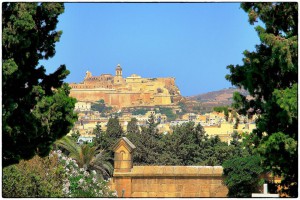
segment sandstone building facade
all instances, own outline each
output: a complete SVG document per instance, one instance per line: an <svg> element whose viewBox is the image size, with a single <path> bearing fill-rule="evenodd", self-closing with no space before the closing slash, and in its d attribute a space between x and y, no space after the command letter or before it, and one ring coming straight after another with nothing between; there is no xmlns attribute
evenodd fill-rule
<svg viewBox="0 0 300 200"><path fill-rule="evenodd" d="M127 78L123 78L121 65L117 65L114 76L110 74L102 74L99 76L93 76L88 70L82 83L70 83L71 90L70 92L70 96L76 98L78 101L93 102L103 99L107 105L119 108L125 107L146 106L167 105L171 105L179 101L181 98L180 92L175 83L175 78L171 77L165 78L143 78L135 74L133 74Z"/></svg>

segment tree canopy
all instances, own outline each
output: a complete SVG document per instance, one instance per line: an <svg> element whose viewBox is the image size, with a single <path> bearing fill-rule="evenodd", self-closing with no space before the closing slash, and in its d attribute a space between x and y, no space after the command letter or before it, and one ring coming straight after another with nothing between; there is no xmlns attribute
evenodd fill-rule
<svg viewBox="0 0 300 200"><path fill-rule="evenodd" d="M259 19L264 25L264 27L258 25L255 28L262 44L256 45L256 50L252 52L244 51L243 65L229 65L230 74L226 77L232 84L248 90L253 99L248 101L245 97L235 98L240 100L236 105L241 113L246 114L258 113L260 116L256 123L258 128L253 131L254 139L254 144L261 157L263 166L265 171L270 171L275 175L283 177L281 184L284 192L293 197L297 196L298 180L298 151L297 147L298 139L298 119L297 104L298 70L298 3L268 2L262 3L242 3L241 6L248 14L250 24L255 24Z"/></svg>
<svg viewBox="0 0 300 200"><path fill-rule="evenodd" d="M116 115L115 117L113 117L108 120L106 134L108 141L108 147L111 148L113 144L114 145L116 141L124 135L124 132L120 124L119 119Z"/></svg>
<svg viewBox="0 0 300 200"><path fill-rule="evenodd" d="M260 176L263 171L260 165L260 159L256 154L251 156L243 157L238 157L228 160L223 163L224 172L223 172L226 177L224 181L225 185L229 188L228 197L251 197L251 193L258 192L258 183L261 182Z"/></svg>
<svg viewBox="0 0 300 200"><path fill-rule="evenodd" d="M3 167L19 162L22 159L30 159L35 155L44 156L48 155L52 145L56 139L60 138L68 133L77 117L73 111L75 103L75 99L69 97L69 86L62 81L69 73L65 65L59 66L57 70L50 74L46 74L45 66L38 66L41 59L48 59L54 56L55 52L55 43L59 41L62 31L56 31L56 26L58 22L58 16L64 12L64 5L61 3L9 3L7 2L2 4L2 72L3 75L2 80L2 129L3 151L2 160Z"/></svg>

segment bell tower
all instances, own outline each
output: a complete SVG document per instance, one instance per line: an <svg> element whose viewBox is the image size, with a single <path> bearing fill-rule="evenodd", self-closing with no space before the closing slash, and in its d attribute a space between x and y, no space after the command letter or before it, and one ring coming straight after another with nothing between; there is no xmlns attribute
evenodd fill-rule
<svg viewBox="0 0 300 200"><path fill-rule="evenodd" d="M122 69L119 63L116 68L116 76L121 76L122 78Z"/></svg>
<svg viewBox="0 0 300 200"><path fill-rule="evenodd" d="M119 63L116 68L116 76L114 78L114 84L123 84L122 69Z"/></svg>

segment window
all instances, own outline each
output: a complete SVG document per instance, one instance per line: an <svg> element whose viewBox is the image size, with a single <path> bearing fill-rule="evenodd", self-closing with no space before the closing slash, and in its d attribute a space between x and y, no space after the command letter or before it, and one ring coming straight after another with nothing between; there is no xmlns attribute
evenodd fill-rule
<svg viewBox="0 0 300 200"><path fill-rule="evenodd" d="M120 155L121 160L124 160L124 156L125 152L123 150L122 152L121 150Z"/></svg>

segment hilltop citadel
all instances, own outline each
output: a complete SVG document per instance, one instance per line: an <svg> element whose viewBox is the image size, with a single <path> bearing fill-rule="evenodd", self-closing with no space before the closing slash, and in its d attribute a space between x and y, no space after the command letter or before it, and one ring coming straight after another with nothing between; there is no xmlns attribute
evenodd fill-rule
<svg viewBox="0 0 300 200"><path fill-rule="evenodd" d="M71 83L69 84L71 88L70 96L75 98L79 101L90 102L98 101L102 99L109 105L118 108L129 107L144 106L173 105L180 101L181 97L179 89L175 84L175 78L170 77L166 78L143 78L137 74L133 74L127 78L123 78L122 73L122 69L120 65L117 65L114 76L110 74L102 74L99 76L93 76L91 72L87 71L83 82L79 83Z"/></svg>

